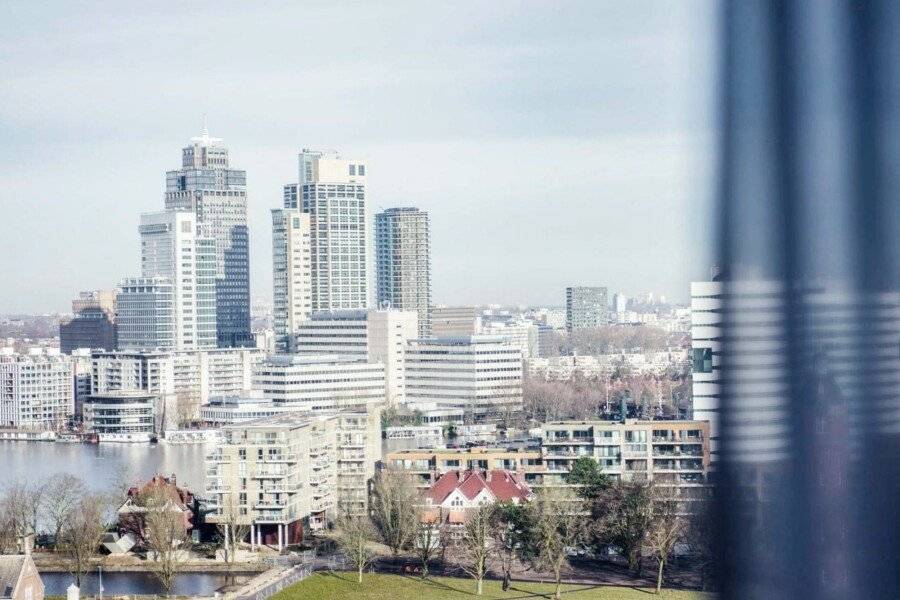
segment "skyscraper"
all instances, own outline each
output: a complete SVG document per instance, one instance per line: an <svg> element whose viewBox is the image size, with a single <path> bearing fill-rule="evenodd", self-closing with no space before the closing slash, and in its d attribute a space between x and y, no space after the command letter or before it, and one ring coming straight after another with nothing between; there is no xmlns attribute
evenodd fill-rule
<svg viewBox="0 0 900 600"><path fill-rule="evenodd" d="M566 287L566 327L570 331L575 329L596 327L607 324L608 304L606 287Z"/></svg>
<svg viewBox="0 0 900 600"><path fill-rule="evenodd" d="M391 208L377 214L375 218L376 276L377 302L379 306L389 302L390 307L406 311L418 312L419 337L428 337L431 332L430 306L431 302L429 221L427 213L416 208Z"/></svg>
<svg viewBox="0 0 900 600"><path fill-rule="evenodd" d="M310 215L312 284L311 311L362 308L367 308L369 301L368 277L371 251L368 236L368 212L366 198L366 165L364 161L345 159L335 152L324 152L305 149L299 153L299 183L286 185L284 189L285 208L299 208Z"/></svg>
<svg viewBox="0 0 900 600"><path fill-rule="evenodd" d="M205 126L202 135L191 139L191 144L182 150L182 169L166 172L165 205L167 209L191 210L196 216L197 234L214 240L216 264L215 277L216 331L217 346L222 347L250 346L253 342L250 326L249 246L247 217L246 172L230 168L228 150L219 138L211 138Z"/></svg>
<svg viewBox="0 0 900 600"><path fill-rule="evenodd" d="M301 323L309 317L311 310L311 286L310 215L298 209L272 209L273 262L273 312L276 349L281 352L293 351L294 337Z"/></svg>
<svg viewBox="0 0 900 600"><path fill-rule="evenodd" d="M198 234L195 214L187 211L165 211L142 215L140 227L142 266L142 278L164 277L172 284L172 304L175 336L174 349L181 350L216 347L215 241Z"/></svg>

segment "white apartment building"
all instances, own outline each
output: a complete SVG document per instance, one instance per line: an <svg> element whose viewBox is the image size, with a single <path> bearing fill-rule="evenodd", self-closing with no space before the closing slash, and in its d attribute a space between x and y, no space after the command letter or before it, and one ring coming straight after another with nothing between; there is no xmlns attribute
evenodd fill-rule
<svg viewBox="0 0 900 600"><path fill-rule="evenodd" d="M213 523L233 521L250 527L250 541L253 546L267 545L282 549L285 545L302 541L305 531L326 527L340 505L363 512L367 505L367 482L374 474L374 466L380 459L380 412L315 414L295 411L290 413L225 427L223 444L207 457L207 495L214 509L206 518Z"/></svg>
<svg viewBox="0 0 900 600"><path fill-rule="evenodd" d="M80 420L82 413L82 408L84 401L92 392L92 360L91 351L87 349L82 348L71 351L70 358L72 366L74 398L74 409L73 413L76 418Z"/></svg>
<svg viewBox="0 0 900 600"><path fill-rule="evenodd" d="M723 283L717 281L691 282L691 338L692 394L693 419L710 421L711 456L714 463L718 457L719 431L719 410L721 394L719 381L722 344Z"/></svg>
<svg viewBox="0 0 900 600"><path fill-rule="evenodd" d="M164 277L125 278L119 285L116 304L117 346L119 350L161 349L173 349L176 344L176 338L173 285L169 279Z"/></svg>
<svg viewBox="0 0 900 600"><path fill-rule="evenodd" d="M205 350L176 352L172 353L174 391L178 397L178 404L182 420L198 419L200 406L208 402L211 397L235 395L246 393L252 388L253 374L256 365L266 358L266 352L255 348L218 348Z"/></svg>
<svg viewBox="0 0 900 600"><path fill-rule="evenodd" d="M299 209L272 209L273 260L273 309L275 340L276 349L280 352L292 352L293 340L301 323L309 318L312 304L312 284L310 215Z"/></svg>
<svg viewBox="0 0 900 600"><path fill-rule="evenodd" d="M385 383L384 366L380 363L369 363L364 358L320 355L316 356L290 355L276 355L258 364L255 370L253 388L277 404L292 406L299 410L322 411L357 409L383 405L385 401Z"/></svg>
<svg viewBox="0 0 900 600"><path fill-rule="evenodd" d="M157 409L165 401L157 394L131 390L91 395L84 401L82 419L85 432L96 434L99 442L149 442L157 431Z"/></svg>
<svg viewBox="0 0 900 600"><path fill-rule="evenodd" d="M55 355L35 354L27 355L5 354L0 357L0 426L33 429L51 430L63 427L74 412L74 381L72 364L68 357Z"/></svg>
<svg viewBox="0 0 900 600"><path fill-rule="evenodd" d="M215 240L198 235L197 220L193 212L173 210L142 214L139 229L141 241L142 277L163 277L172 284L172 296L175 336L174 349L183 350L216 347L216 253Z"/></svg>
<svg viewBox="0 0 900 600"><path fill-rule="evenodd" d="M444 408L463 408L469 420L483 420L521 409L522 393L523 363L521 349L505 338L494 336L470 336L457 338L438 338L412 341L409 345L406 358L407 401L412 403L421 402L434 402Z"/></svg>
<svg viewBox="0 0 900 600"><path fill-rule="evenodd" d="M310 215L312 286L312 311L363 308L369 307L369 277L372 261L372 248L369 234L369 212L366 195L366 162L344 158L337 153L303 149L299 154L299 183L286 185L284 189L284 208L299 209Z"/></svg>
<svg viewBox="0 0 900 600"><path fill-rule="evenodd" d="M168 416L177 421L188 421L198 419L200 406L214 396L232 395L244 393L252 388L253 372L256 365L265 358L265 351L253 348L212 348L203 350L174 352L146 351L129 352L123 351L111 352L95 351L92 355L92 394L98 394L126 390L141 390L162 395L175 394L176 400L173 408L178 414Z"/></svg>
<svg viewBox="0 0 900 600"><path fill-rule="evenodd" d="M314 313L308 321L301 323L294 344L295 352L304 355L332 355L357 357L372 362L380 362L384 367L386 383L386 400L390 403L402 403L405 399L405 366L407 343L418 335L418 317L416 312L385 309L371 310L345 310Z"/></svg>
<svg viewBox="0 0 900 600"><path fill-rule="evenodd" d="M92 384L91 394L95 395L121 391L144 391L153 394L169 394L175 391L173 359L170 353L159 351L93 351L92 356Z"/></svg>

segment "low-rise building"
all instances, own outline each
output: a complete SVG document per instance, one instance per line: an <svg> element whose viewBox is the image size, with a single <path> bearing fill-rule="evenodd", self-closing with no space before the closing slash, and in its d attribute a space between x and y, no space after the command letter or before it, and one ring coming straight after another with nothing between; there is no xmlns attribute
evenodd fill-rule
<svg viewBox="0 0 900 600"><path fill-rule="evenodd" d="M533 495L531 489L521 481L517 474L506 470L468 470L464 471L450 471L440 476L424 494L426 517L430 523L444 523L452 525L461 525L465 523L466 513L474 509L499 502L523 503L529 501Z"/></svg>
<svg viewBox="0 0 900 600"><path fill-rule="evenodd" d="M200 420L205 426L218 427L255 420L294 410L289 406L282 404L276 404L271 400L261 396L260 394L251 392L245 395L227 396L210 397L209 402L200 407Z"/></svg>
<svg viewBox="0 0 900 600"><path fill-rule="evenodd" d="M433 485L442 474L454 471L477 471L502 470L514 473L525 483L535 481L539 482L545 470L541 452L538 448L532 449L474 447L470 448L439 448L415 450L402 450L386 453L384 462L387 467L407 470L413 475L420 489L426 489Z"/></svg>
<svg viewBox="0 0 900 600"><path fill-rule="evenodd" d="M166 402L166 398L154 393L132 390L90 395L85 401L83 407L83 426L86 433L96 434L100 442L149 442L160 429L157 423L157 415L162 413L161 409Z"/></svg>
<svg viewBox="0 0 900 600"><path fill-rule="evenodd" d="M590 457L598 462L602 470L613 479L645 481L672 488L673 495L685 503L708 498L711 489L708 480L710 458L709 447L709 423L705 421L649 421L629 419L625 421L563 421L544 424L541 449L546 470L541 482L544 486L564 484L574 462L581 457Z"/></svg>
<svg viewBox="0 0 900 600"><path fill-rule="evenodd" d="M40 575L30 555L26 553L21 555L0 555L0 600L43 600L45 589Z"/></svg>

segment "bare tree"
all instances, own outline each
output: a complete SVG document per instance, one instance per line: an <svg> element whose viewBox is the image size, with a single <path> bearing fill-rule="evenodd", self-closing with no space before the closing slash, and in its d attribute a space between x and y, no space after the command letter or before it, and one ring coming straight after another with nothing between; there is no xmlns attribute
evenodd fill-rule
<svg viewBox="0 0 900 600"><path fill-rule="evenodd" d="M81 586L83 576L91 570L91 561L96 555L107 527L106 518L108 497L98 494L85 494L77 500L60 527L57 540L57 548L65 553L69 561L70 569L75 579L76 585Z"/></svg>
<svg viewBox="0 0 900 600"><path fill-rule="evenodd" d="M53 536L54 547L57 547L60 534L66 523L72 516L73 511L81 508L82 504L81 500L88 494L85 483L79 478L70 474L57 474L50 478L44 490L43 514Z"/></svg>
<svg viewBox="0 0 900 600"><path fill-rule="evenodd" d="M441 526L437 519L430 519L425 514L421 514L417 528L414 543L415 552L422 566L422 577L427 578L429 571L429 562L435 558L441 551L442 547L442 533Z"/></svg>
<svg viewBox="0 0 900 600"><path fill-rule="evenodd" d="M585 508L582 500L568 489L550 489L542 490L531 504L537 538L538 562L553 573L555 585L555 599L561 599L562 572L567 562L569 551L584 540L586 527Z"/></svg>
<svg viewBox="0 0 900 600"><path fill-rule="evenodd" d="M38 532L38 526L43 505L44 491L44 483L39 481L30 482L23 480L19 480L8 485L3 498L4 510L12 527L17 540L23 540L30 535L36 536Z"/></svg>
<svg viewBox="0 0 900 600"><path fill-rule="evenodd" d="M373 483L371 502L371 510L372 520L384 544L388 546L395 556L412 543L418 530L420 516L417 507L421 502L412 479L406 471L388 468L377 473Z"/></svg>
<svg viewBox="0 0 900 600"><path fill-rule="evenodd" d="M233 573L234 565L237 555L238 546L246 539L250 532L250 525L241 522L239 515L239 509L235 501L235 494L229 493L223 495L224 501L220 520L215 524L222 540L222 547L229 576Z"/></svg>
<svg viewBox="0 0 900 600"><path fill-rule="evenodd" d="M490 553L492 507L488 504L469 511L464 525L461 543L464 556L462 567L476 582L476 595L483 595L483 581L487 572Z"/></svg>
<svg viewBox="0 0 900 600"><path fill-rule="evenodd" d="M677 502L660 488L654 489L653 516L647 534L646 540L658 563L656 594L660 593L663 581L664 568L677 543L684 539L685 529L685 521L677 514Z"/></svg>
<svg viewBox="0 0 900 600"><path fill-rule="evenodd" d="M182 508L175 502L164 486L153 486L137 496L135 504L142 508L143 536L146 545L153 555L153 571L167 593L171 593L177 574L182 570L185 562L185 551L182 547L188 539L187 526Z"/></svg>
<svg viewBox="0 0 900 600"><path fill-rule="evenodd" d="M356 570L358 575L358 582L362 583L363 572L372 561L374 556L370 548L370 544L375 537L376 533L369 516L344 513L338 519L336 524L335 539L340 548Z"/></svg>
<svg viewBox="0 0 900 600"><path fill-rule="evenodd" d="M606 492L603 499L604 513L598 516L602 520L600 526L607 541L619 547L627 559L629 567L635 574L640 574L640 565L641 551L653 518L653 493L651 487L644 481L619 481Z"/></svg>
<svg viewBox="0 0 900 600"><path fill-rule="evenodd" d="M19 528L16 517L4 492L3 496L0 496L0 554L15 554L18 550L18 536Z"/></svg>

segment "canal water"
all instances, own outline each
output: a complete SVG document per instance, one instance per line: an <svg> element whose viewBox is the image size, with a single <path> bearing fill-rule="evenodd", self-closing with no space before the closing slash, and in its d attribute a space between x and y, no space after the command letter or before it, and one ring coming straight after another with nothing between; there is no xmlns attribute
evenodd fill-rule
<svg viewBox="0 0 900 600"><path fill-rule="evenodd" d="M6 482L24 479L32 481L43 479L56 474L67 473L81 478L97 491L105 490L116 484L124 466L134 481L145 481L157 472L166 475L176 474L179 484L202 496L204 488L204 456L213 447L200 444L169 445L165 443L153 444L104 443L96 444L11 441L0 441L0 472ZM384 440L383 452L415 447L414 440Z"/></svg>
<svg viewBox="0 0 900 600"><path fill-rule="evenodd" d="M136 481L145 481L155 473L176 474L180 484L194 491L202 492L204 485L204 457L208 449L202 444L185 445L104 443L96 444L11 441L0 441L0 468L4 481L23 479L34 481L62 473L72 474L81 478L92 488L99 491L114 485L124 466Z"/></svg>
<svg viewBox="0 0 900 600"><path fill-rule="evenodd" d="M103 592L105 596L124 595L159 595L164 593L164 589L152 573L144 572L104 572L102 576ZM178 595L211 596L227 584L225 574L215 573L183 573L177 575L172 593ZM65 596L67 587L74 582L74 577L69 573L53 572L55 573L41 573L41 578L45 586L45 595ZM99 595L99 578L97 573L90 573L82 580L81 595ZM238 584L247 580L249 576L237 576L235 580Z"/></svg>

